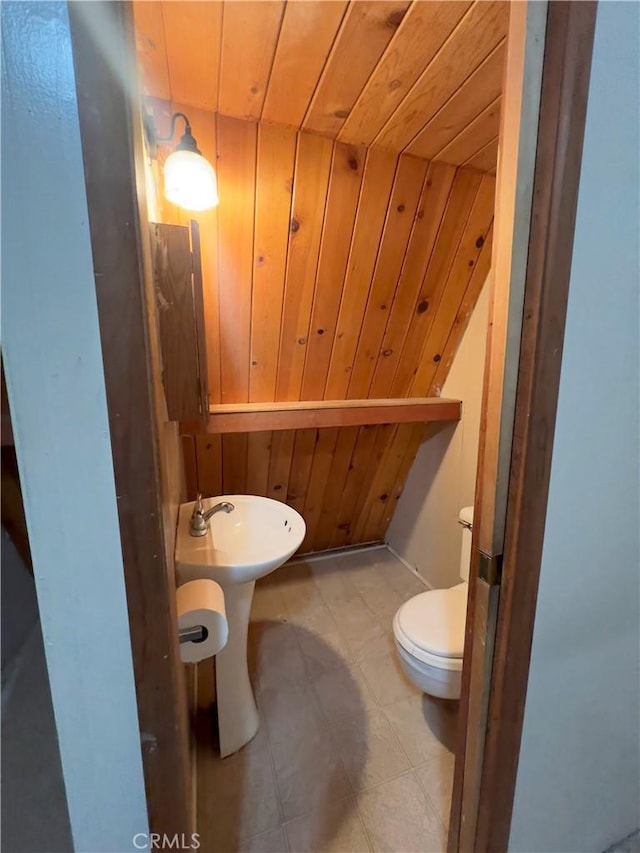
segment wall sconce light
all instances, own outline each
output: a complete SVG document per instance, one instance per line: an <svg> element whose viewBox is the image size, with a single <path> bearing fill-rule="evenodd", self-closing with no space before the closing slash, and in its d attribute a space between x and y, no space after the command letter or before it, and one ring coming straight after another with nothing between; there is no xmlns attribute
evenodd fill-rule
<svg viewBox="0 0 640 853"><path fill-rule="evenodd" d="M191 132L190 122L185 114L177 112L172 115L170 134L166 137L158 137L149 116L145 117L145 125L153 157L158 143L171 141L174 136L176 119L181 118L185 123L185 131L179 142L167 158L164 165L164 193L167 200L185 209L197 212L210 209L218 204L217 182L214 168L198 149L196 141Z"/></svg>

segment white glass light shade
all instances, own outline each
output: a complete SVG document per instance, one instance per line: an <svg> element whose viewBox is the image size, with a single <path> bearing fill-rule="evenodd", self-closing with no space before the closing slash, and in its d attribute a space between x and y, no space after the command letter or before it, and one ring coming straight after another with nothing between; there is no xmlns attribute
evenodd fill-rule
<svg viewBox="0 0 640 853"><path fill-rule="evenodd" d="M167 157L164 167L164 187L165 197L174 204L191 211L201 211L209 209L218 204L217 182L215 172L211 164L200 154L186 150L175 150Z"/></svg>

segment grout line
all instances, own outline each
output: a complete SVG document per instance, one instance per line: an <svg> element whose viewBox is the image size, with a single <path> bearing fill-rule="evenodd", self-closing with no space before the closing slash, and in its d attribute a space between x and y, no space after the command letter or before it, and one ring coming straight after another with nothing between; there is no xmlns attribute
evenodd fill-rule
<svg viewBox="0 0 640 853"><path fill-rule="evenodd" d="M426 787L422 782L419 774L416 771L416 780L419 786L431 807L439 822L442 826L446 837L448 836L449 828L448 824L443 820L435 803ZM420 765L423 767L435 760L435 758ZM417 770L419 768L413 768Z"/></svg>
<svg viewBox="0 0 640 853"><path fill-rule="evenodd" d="M359 820L364 832L366 841L367 841L370 851L374 851L375 849L373 838L369 831L366 821L360 807L359 798L357 795L355 798L355 807Z"/></svg>

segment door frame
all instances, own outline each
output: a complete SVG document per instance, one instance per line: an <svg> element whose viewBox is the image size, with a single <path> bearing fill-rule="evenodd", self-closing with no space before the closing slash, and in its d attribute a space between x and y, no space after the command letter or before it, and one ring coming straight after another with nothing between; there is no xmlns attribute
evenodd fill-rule
<svg viewBox="0 0 640 853"><path fill-rule="evenodd" d="M172 837L194 830L187 691L178 642L173 555L178 499L167 516L166 484L163 480L164 437L161 433L163 402L159 379L161 371L154 314L154 291L145 190L145 170L141 120L138 114L136 56L132 4L97 0L91 3L68 3L98 310L129 619L148 814L151 832Z"/></svg>
<svg viewBox="0 0 640 853"><path fill-rule="evenodd" d="M471 572L457 750L448 844L448 851L504 851L508 846L523 721L541 563L573 245L597 3L590 0L548 0L544 42L537 139L524 284L524 302L519 351L511 367L518 370L512 433L508 438L508 475L505 480L504 534L494 535L492 555L502 558L495 638L486 678L487 706L483 709L470 702L476 604L477 570ZM502 401L486 394L487 376L479 453L479 473L487 451L486 423L499 424ZM505 229L495 228L494 260L502 253L510 254L515 245L505 240ZM472 814L465 814L463 791L469 782L477 787ZM466 757L469 737L481 740L476 763L471 767ZM477 484L476 507L482 514L482 483ZM500 169L508 167L499 161L497 209L501 201ZM479 531L474 531L474 559L476 555ZM472 825L471 835L464 831L465 819ZM524 42L515 49L527 49L525 27ZM505 180L505 193L515 192Z"/></svg>
<svg viewBox="0 0 640 853"><path fill-rule="evenodd" d="M149 814L152 831L172 833L190 831L189 776L186 694L178 650L173 589L162 519L159 452L151 377L152 370L145 288L150 273L141 236L145 220L141 134L132 100L105 55L94 49L84 33L80 4L69 4L85 169L116 482L120 501L120 521ZM500 851L507 848L521 734L543 538L566 309L595 16L595 2L549 0L525 287L523 319L506 512L504 559L479 791L474 850ZM100 2L89 4L121 40L119 66L129 80L136 79L131 4ZM469 718L470 655L473 632L467 630L460 714L461 732L457 755L464 755L469 726L479 721ZM459 851L464 763L456 760L448 851ZM474 601L472 576L467 624L473 626ZM130 319L130 335L123 337L123 318ZM494 234L494 253L500 250L500 234ZM545 441L535 440L543 427ZM104 287L107 273L111 288Z"/></svg>

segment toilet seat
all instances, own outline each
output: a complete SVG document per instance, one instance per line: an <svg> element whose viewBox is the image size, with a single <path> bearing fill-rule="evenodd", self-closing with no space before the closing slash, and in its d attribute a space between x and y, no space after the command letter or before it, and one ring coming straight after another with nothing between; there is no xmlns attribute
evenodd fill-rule
<svg viewBox="0 0 640 853"><path fill-rule="evenodd" d="M394 617L393 628L398 645L411 657L429 666L444 670L458 672L462 669L468 585L462 583L450 589L428 591L414 597L401 606Z"/></svg>

